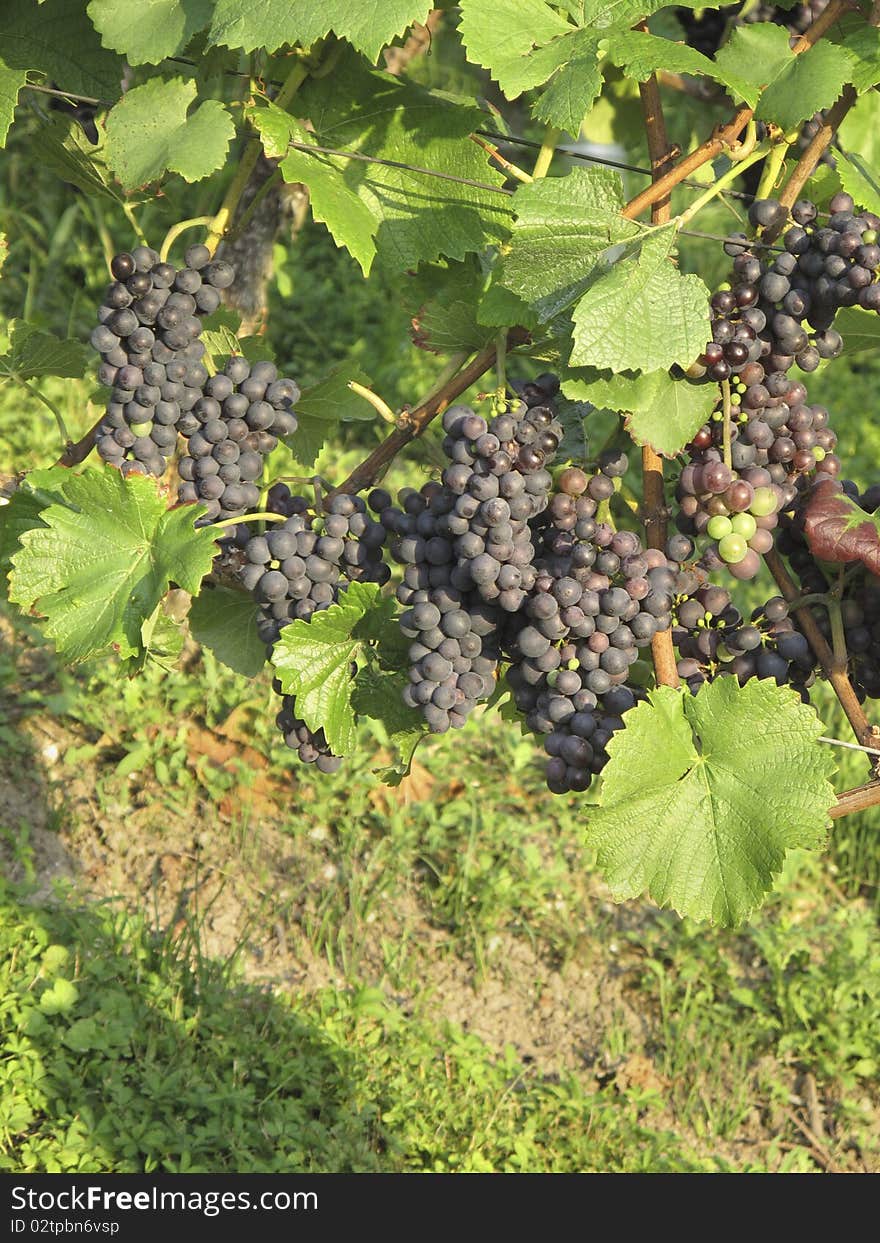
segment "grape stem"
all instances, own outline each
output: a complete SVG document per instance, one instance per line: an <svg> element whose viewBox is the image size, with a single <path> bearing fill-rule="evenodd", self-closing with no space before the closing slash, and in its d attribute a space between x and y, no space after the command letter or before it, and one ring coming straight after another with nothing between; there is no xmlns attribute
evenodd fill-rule
<svg viewBox="0 0 880 1243"><path fill-rule="evenodd" d="M236 172L217 213L211 220L205 243L212 255L226 234L262 151L262 142L260 136L255 136L247 144ZM309 75L317 66L307 57L294 65L274 101L275 105L283 110Z"/></svg>
<svg viewBox="0 0 880 1243"><path fill-rule="evenodd" d="M880 731L869 723L844 668L839 667L833 653L808 607L800 603L800 592L775 548L765 555L765 561L782 595L792 610L797 612L797 621L819 662L826 680L830 683L856 736L857 741L864 746L869 746L880 738Z"/></svg>
<svg viewBox="0 0 880 1243"><path fill-rule="evenodd" d="M531 183L534 179L530 174L505 158L493 144L476 134L471 134L470 138L482 149L506 172L513 178L523 183Z"/></svg>
<svg viewBox="0 0 880 1243"><path fill-rule="evenodd" d="M229 517L210 524L210 529L220 530L243 523L263 521L272 522L286 522L286 516L266 511L259 511L236 517Z"/></svg>
<svg viewBox="0 0 880 1243"><path fill-rule="evenodd" d="M501 329L497 335L496 340L496 383L495 408L498 413L506 412L507 406L506 393L507 389L506 366L507 333L505 329Z"/></svg>
<svg viewBox="0 0 880 1243"><path fill-rule="evenodd" d="M52 414L55 420L65 448L71 444L69 433L62 414L56 405L33 385L16 373L11 373L9 377L24 388L25 390L44 404Z"/></svg>
<svg viewBox="0 0 880 1243"><path fill-rule="evenodd" d="M784 169L785 162L791 143L786 137L780 136L778 140L772 145L767 158L755 196L756 200L771 198Z"/></svg>
<svg viewBox="0 0 880 1243"><path fill-rule="evenodd" d="M646 543L649 547L664 550L666 545L668 510L666 504L663 460L650 444L642 446L643 516ZM673 155L666 129L661 97L656 75L652 74L639 88L654 186L658 185L667 174ZM656 684L677 687L680 683L671 631L667 629L653 636L651 645ZM663 225L669 221L671 200L668 192L651 202L651 225ZM640 22L638 30L647 31L647 22Z"/></svg>
<svg viewBox="0 0 880 1243"><path fill-rule="evenodd" d="M838 795L836 803L829 811L830 818L835 819L847 815L861 812L880 803L880 780L875 780L859 787L853 788Z"/></svg>
<svg viewBox="0 0 880 1243"><path fill-rule="evenodd" d="M561 135L559 130L552 126L547 125L541 147L534 166L532 176L532 180L539 180L544 178L549 170L553 158L555 154L557 144Z"/></svg>
<svg viewBox="0 0 880 1243"><path fill-rule="evenodd" d="M395 426L397 422L397 417L389 405L377 394L367 387L355 381L349 381L347 387L370 403L384 420Z"/></svg>
<svg viewBox="0 0 880 1243"><path fill-rule="evenodd" d="M181 221L170 227L166 234L159 252L161 261L166 263L172 246L178 237L185 231L191 228L210 225L212 224L214 217L210 216L200 216Z"/></svg>
<svg viewBox="0 0 880 1243"><path fill-rule="evenodd" d="M723 460L728 469L732 469L731 422L731 393L729 379L721 381L722 403L722 438Z"/></svg>
<svg viewBox="0 0 880 1243"><path fill-rule="evenodd" d="M729 184L735 180L748 168L759 161L766 158L768 151L768 144L760 144L747 152L742 158L733 163L729 169L723 174L681 214L676 217L676 224L680 227L687 223L714 198L721 193Z"/></svg>

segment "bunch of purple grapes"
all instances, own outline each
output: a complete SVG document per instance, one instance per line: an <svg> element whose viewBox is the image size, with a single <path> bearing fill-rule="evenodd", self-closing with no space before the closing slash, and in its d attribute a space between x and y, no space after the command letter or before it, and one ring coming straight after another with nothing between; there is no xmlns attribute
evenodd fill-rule
<svg viewBox="0 0 880 1243"><path fill-rule="evenodd" d="M115 256L110 266L114 281L107 289L98 312L99 323L91 335L91 343L102 355L97 378L112 390L105 414L97 432L96 447L101 458L126 473L162 475L176 446L178 432L186 433L189 413L201 398L208 374L201 361L205 351L200 338L202 319L220 306L220 292L233 281L234 271L225 261L213 261L206 246L196 245L187 249L184 268L178 270L161 260L157 252L145 245Z"/></svg>

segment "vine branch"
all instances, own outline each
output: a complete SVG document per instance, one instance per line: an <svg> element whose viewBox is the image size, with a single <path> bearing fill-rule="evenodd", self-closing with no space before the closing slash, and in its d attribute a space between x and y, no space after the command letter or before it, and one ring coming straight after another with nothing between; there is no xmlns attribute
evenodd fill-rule
<svg viewBox="0 0 880 1243"><path fill-rule="evenodd" d="M464 367L437 388L413 410L402 414L394 431L340 484L333 489L329 497L339 492L356 493L370 486L409 442L421 435L433 419L444 410L473 383L494 366L497 350L494 342L482 350ZM516 329L508 334L508 344L518 344L522 340Z"/></svg>
<svg viewBox="0 0 880 1243"><path fill-rule="evenodd" d="M667 514L662 459L649 444L642 447L643 513L646 541L650 548L665 549L667 534ZM656 184L666 174L673 156L668 139L656 75L652 75L639 86L652 172ZM655 677L658 685L678 687L680 683L670 629L654 635L651 645ZM670 215L670 196L668 193L651 204L651 225L666 224ZM648 28L643 21L638 28L644 30Z"/></svg>

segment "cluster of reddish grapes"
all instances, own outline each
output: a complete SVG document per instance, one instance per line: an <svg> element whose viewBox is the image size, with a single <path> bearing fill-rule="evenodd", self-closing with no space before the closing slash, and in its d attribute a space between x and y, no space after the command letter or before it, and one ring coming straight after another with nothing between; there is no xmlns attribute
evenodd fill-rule
<svg viewBox="0 0 880 1243"><path fill-rule="evenodd" d="M787 210L774 200L757 200L749 210L750 221L761 230L781 230L782 253L764 250L739 235L727 247L735 254L732 283L712 296L711 338L692 373L726 387L713 418L699 431L689 447L690 462L681 473L677 494L681 510L678 522L682 532L711 539L703 563L710 569L723 562L737 578L749 579L758 572L761 555L769 550L780 510L791 504L802 481L815 473L835 476L841 468L826 408L808 403L805 385L790 374L795 365L805 372L841 352L842 339L832 325L838 308L851 305L880 310L880 246L876 245L880 220L869 213L855 214L851 197L841 193L833 198L827 226L818 227L816 206L803 200L792 209L793 223L786 228Z"/></svg>

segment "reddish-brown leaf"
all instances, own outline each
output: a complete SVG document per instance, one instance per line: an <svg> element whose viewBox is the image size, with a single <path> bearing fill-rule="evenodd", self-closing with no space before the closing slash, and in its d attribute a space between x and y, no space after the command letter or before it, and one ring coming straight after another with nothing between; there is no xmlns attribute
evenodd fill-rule
<svg viewBox="0 0 880 1243"><path fill-rule="evenodd" d="M805 514L805 535L812 554L820 560L839 563L862 562L874 575L880 575L880 532L873 517L860 508L844 491L836 480L822 480L813 490Z"/></svg>

